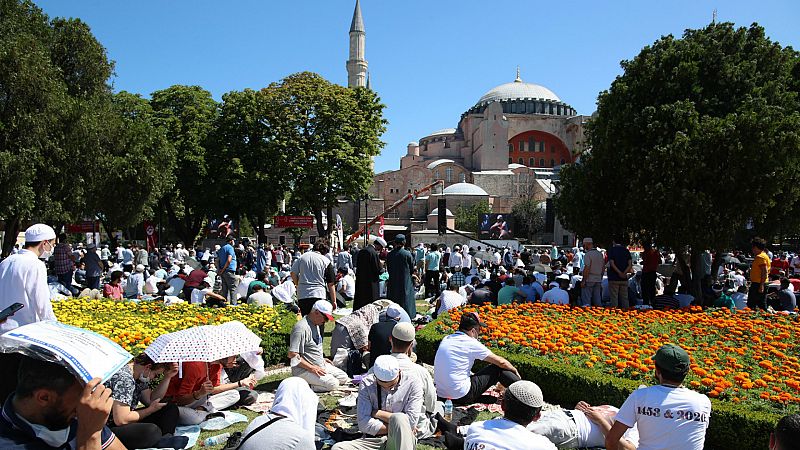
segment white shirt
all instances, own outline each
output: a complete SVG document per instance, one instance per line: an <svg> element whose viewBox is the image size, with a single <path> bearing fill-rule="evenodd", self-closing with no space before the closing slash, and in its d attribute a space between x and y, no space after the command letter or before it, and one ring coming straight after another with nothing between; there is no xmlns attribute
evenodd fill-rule
<svg viewBox="0 0 800 450"><path fill-rule="evenodd" d="M712 404L707 396L683 387L675 388L658 385L634 391L622 405L615 420L631 428L636 423L639 433L639 450L698 450L703 449L706 431L708 427Z"/></svg>
<svg viewBox="0 0 800 450"><path fill-rule="evenodd" d="M569 304L569 296L568 292L564 290L557 287L554 287L544 293L542 299L543 302L547 303L564 305L565 304Z"/></svg>
<svg viewBox="0 0 800 450"><path fill-rule="evenodd" d="M448 289L441 293L441 301L439 309L437 311L437 316L452 309L465 304L466 302L466 297L461 295L459 292L452 291Z"/></svg>
<svg viewBox="0 0 800 450"><path fill-rule="evenodd" d="M264 306L273 307L273 299L269 292L263 291L255 292L246 300L249 305Z"/></svg>
<svg viewBox="0 0 800 450"><path fill-rule="evenodd" d="M463 259L461 253L457 252L452 252L449 258L448 263L450 267L461 266L463 267Z"/></svg>
<svg viewBox="0 0 800 450"><path fill-rule="evenodd" d="M484 360L493 353L477 340L459 331L454 334L444 337L435 355L434 368L434 378L438 396L443 398L458 399L464 397L470 390L470 370L476 360Z"/></svg>
<svg viewBox="0 0 800 450"><path fill-rule="evenodd" d="M145 282L144 293L147 294L154 294L158 293L157 283L164 281L164 280L159 278L152 274Z"/></svg>
<svg viewBox="0 0 800 450"><path fill-rule="evenodd" d="M211 287L203 289L193 289L191 295L191 304L200 304L204 303L206 294L213 292Z"/></svg>
<svg viewBox="0 0 800 450"><path fill-rule="evenodd" d="M353 298L355 294L355 282L352 276L348 274L349 275L345 275L341 278L337 287L337 291L344 289L344 294L349 297Z"/></svg>
<svg viewBox="0 0 800 450"><path fill-rule="evenodd" d="M8 319L5 324L0 326L3 331L8 331L19 326L46 320L57 320L53 312L47 280L47 272L45 264L39 260L36 254L30 250L22 249L18 253L8 257L0 263L0 310L4 309L15 303L20 303L25 306Z"/></svg>
<svg viewBox="0 0 800 450"><path fill-rule="evenodd" d="M493 255L493 263L496 265L500 265L501 261L501 255L499 252L495 252Z"/></svg>
<svg viewBox="0 0 800 450"><path fill-rule="evenodd" d="M532 433L521 425L501 417L483 422L475 422L469 426L465 439L465 450L556 450L556 446L543 436Z"/></svg>

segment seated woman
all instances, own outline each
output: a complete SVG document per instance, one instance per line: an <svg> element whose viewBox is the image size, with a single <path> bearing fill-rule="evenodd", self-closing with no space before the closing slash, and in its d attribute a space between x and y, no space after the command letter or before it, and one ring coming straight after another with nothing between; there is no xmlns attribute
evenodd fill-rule
<svg viewBox="0 0 800 450"><path fill-rule="evenodd" d="M204 278L199 287L193 290L191 294L191 304L205 304L211 307L221 307L226 305L227 301L223 296L216 294L213 290L214 279L209 276L209 277Z"/></svg>
<svg viewBox="0 0 800 450"><path fill-rule="evenodd" d="M178 365L174 363L154 363L146 354L142 353L112 376L105 384L112 392L113 405L108 420L108 426L126 447L130 449L155 447L160 448L181 447L187 443L180 438L172 437L178 421L178 409L176 405L161 402L173 377L178 374ZM155 388L151 390L150 381L161 373L164 377ZM140 401L145 407L139 407Z"/></svg>
<svg viewBox="0 0 800 450"><path fill-rule="evenodd" d="M123 275L123 271L115 271L111 273L109 283L106 283L103 288L103 297L118 300L122 300L124 296L123 293L123 287L121 283Z"/></svg>
<svg viewBox="0 0 800 450"><path fill-rule="evenodd" d="M298 377L290 377L281 382L276 392L274 402L269 412L253 420L244 432L239 450L259 450L263 449L284 450L316 450L314 435L318 401L318 397L311 389L306 381Z"/></svg>

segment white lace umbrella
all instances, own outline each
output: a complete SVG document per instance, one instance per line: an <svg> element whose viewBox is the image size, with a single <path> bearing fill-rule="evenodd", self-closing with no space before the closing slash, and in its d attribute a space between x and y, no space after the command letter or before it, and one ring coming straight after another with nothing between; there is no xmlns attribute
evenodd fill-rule
<svg viewBox="0 0 800 450"><path fill-rule="evenodd" d="M145 353L156 363L193 361L210 362L252 351L256 351L260 349L261 338L248 329L245 325L237 321L232 321L224 324L199 326L159 336L153 343L145 349Z"/></svg>

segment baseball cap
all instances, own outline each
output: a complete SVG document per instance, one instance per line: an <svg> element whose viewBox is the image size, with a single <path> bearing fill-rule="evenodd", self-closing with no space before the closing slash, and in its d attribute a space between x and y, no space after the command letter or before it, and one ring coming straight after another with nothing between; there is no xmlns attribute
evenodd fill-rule
<svg viewBox="0 0 800 450"><path fill-rule="evenodd" d="M405 242L406 238L404 234L399 234L395 236L395 241L398 242Z"/></svg>
<svg viewBox="0 0 800 450"><path fill-rule="evenodd" d="M517 400L526 405L533 408L541 408L544 404L542 391L537 384L527 380L521 380L511 384L508 388L508 392L512 394Z"/></svg>
<svg viewBox="0 0 800 450"><path fill-rule="evenodd" d="M415 330L414 326L410 323L405 322L401 322L394 326L392 333L392 337L399 340L407 342L412 342L415 338Z"/></svg>
<svg viewBox="0 0 800 450"><path fill-rule="evenodd" d="M388 382L395 380L398 376L400 372L399 363L396 357L389 355L382 355L375 359L373 367L373 372L375 376L379 381Z"/></svg>
<svg viewBox="0 0 800 450"><path fill-rule="evenodd" d="M658 367L671 372L682 373L688 371L690 364L690 358L687 352L679 346L672 344L665 344L658 349L653 359Z"/></svg>
<svg viewBox="0 0 800 450"><path fill-rule="evenodd" d="M325 300L318 300L313 306L312 310L316 310L326 316L328 320L334 320L334 317L332 315L332 305L329 301Z"/></svg>
<svg viewBox="0 0 800 450"><path fill-rule="evenodd" d="M35 224L26 229L25 234L25 238L26 242L40 242L55 239L56 235L52 227L45 224Z"/></svg>
<svg viewBox="0 0 800 450"><path fill-rule="evenodd" d="M463 314L460 320L460 328L464 328L469 329L473 328L476 326L481 326L485 328L486 324L480 321L479 313L473 312L469 312Z"/></svg>

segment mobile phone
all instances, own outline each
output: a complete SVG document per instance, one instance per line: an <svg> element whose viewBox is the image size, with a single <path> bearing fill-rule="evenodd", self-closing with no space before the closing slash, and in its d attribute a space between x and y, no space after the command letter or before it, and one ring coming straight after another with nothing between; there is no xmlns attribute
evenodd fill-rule
<svg viewBox="0 0 800 450"><path fill-rule="evenodd" d="M0 312L0 320L2 320L6 319L11 316L12 316L18 311L24 307L24 305L20 303L15 303L1 311Z"/></svg>

